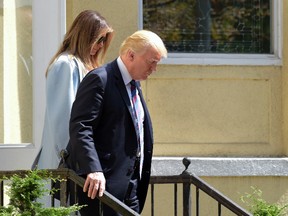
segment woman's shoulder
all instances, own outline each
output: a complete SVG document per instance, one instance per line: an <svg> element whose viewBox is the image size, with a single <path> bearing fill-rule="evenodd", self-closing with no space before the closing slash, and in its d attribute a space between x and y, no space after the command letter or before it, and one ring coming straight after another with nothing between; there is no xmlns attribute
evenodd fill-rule
<svg viewBox="0 0 288 216"><path fill-rule="evenodd" d="M63 53L56 58L54 62L51 64L54 65L68 64L71 65L71 64L75 65L75 58L76 60L75 56L66 52Z"/></svg>
<svg viewBox="0 0 288 216"><path fill-rule="evenodd" d="M68 73L72 73L77 65L76 64L74 60L75 57L72 55L67 53L63 53L55 59L55 60L50 66L48 70L49 71L48 74L61 72L63 74Z"/></svg>

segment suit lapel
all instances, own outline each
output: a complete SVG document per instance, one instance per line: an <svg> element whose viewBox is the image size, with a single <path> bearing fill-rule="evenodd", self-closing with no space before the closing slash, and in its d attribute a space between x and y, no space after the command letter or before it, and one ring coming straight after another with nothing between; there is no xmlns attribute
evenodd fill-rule
<svg viewBox="0 0 288 216"><path fill-rule="evenodd" d="M126 106L129 111L131 118L134 124L135 132L136 134L136 128L135 128L137 124L133 116L133 110L132 106L130 102L130 98L127 92L126 87L123 80L120 70L117 63L117 60L115 60L112 64L113 69L110 71L114 71L115 83L119 91L121 96L124 101ZM144 116L145 114L144 121L144 128L145 126L144 133L145 135L143 136L147 136L152 140L153 140L151 121L148 111L142 92L139 82L137 80L136 85L137 89L139 93L140 98L144 111ZM152 141L151 142L148 143L152 143Z"/></svg>
<svg viewBox="0 0 288 216"><path fill-rule="evenodd" d="M115 83L119 91L121 96L124 101L127 108L128 109L133 122L134 122L134 127L135 125L133 114L133 110L132 105L131 105L129 96L127 92L126 87L124 82L119 68L116 60L115 60L112 65L114 73L115 81Z"/></svg>

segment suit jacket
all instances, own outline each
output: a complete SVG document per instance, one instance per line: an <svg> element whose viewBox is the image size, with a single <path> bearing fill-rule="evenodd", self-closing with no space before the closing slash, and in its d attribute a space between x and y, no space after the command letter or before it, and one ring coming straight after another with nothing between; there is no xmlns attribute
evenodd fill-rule
<svg viewBox="0 0 288 216"><path fill-rule="evenodd" d="M70 123L70 141L67 149L70 155L67 161L70 167L80 175L84 175L98 171L103 171L106 179L106 190L123 202L132 174L137 152L137 137L133 122L132 108L129 97L116 60L115 60L99 68L95 69L88 73L81 83L78 90L75 101L72 108ZM140 204L140 211L142 211L146 197L149 183L153 144L153 137L151 120L138 82L137 84L144 111L145 118L144 123L144 158L142 174L138 189L138 193Z"/></svg>

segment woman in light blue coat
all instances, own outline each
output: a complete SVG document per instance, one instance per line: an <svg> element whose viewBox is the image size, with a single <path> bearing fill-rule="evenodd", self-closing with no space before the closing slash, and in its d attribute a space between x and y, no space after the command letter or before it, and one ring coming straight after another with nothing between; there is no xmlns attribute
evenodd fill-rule
<svg viewBox="0 0 288 216"><path fill-rule="evenodd" d="M60 160L60 150L65 149L69 139L69 123L71 110L79 84L85 75L91 70L101 65L113 35L113 30L104 18L98 12L91 10L85 10L78 15L67 32L59 49L51 60L46 72L46 106L44 126L42 137L42 142L40 150L31 168L46 169L54 169L58 167Z"/></svg>

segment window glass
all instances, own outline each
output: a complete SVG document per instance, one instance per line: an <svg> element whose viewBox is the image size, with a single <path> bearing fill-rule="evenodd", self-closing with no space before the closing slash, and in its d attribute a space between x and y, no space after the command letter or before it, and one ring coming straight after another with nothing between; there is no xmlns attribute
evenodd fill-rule
<svg viewBox="0 0 288 216"><path fill-rule="evenodd" d="M149 29L159 34L164 41L167 48L170 53L221 53L252 54L272 54L270 31L271 33L271 7L270 0L180 0L176 1L166 0L143 0L143 29Z"/></svg>
<svg viewBox="0 0 288 216"><path fill-rule="evenodd" d="M0 44L0 65L1 69L0 80L1 83L0 88L0 143L8 144L31 143L32 141L32 0L0 0L0 37L2 42Z"/></svg>

